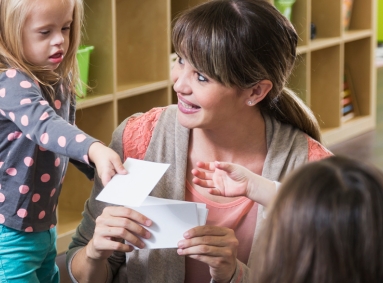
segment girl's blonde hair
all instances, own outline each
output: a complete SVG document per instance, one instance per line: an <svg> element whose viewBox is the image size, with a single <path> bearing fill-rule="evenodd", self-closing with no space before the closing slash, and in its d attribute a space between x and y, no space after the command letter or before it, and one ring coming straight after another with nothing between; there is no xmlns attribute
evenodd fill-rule
<svg viewBox="0 0 383 283"><path fill-rule="evenodd" d="M68 49L63 61L55 71L48 70L40 66L36 66L27 62L23 53L22 31L29 13L36 0L0 0L0 73L10 68L15 68L25 73L35 80L39 82L44 91L52 100L55 96L53 87L58 81L62 80L63 84L68 90L68 95L76 96L76 86L79 82L79 74L76 56L81 39L81 30L83 23L83 16L84 12L82 0L61 0L64 1L74 1L73 20L70 31L70 41Z"/></svg>
<svg viewBox="0 0 383 283"><path fill-rule="evenodd" d="M271 80L273 87L263 101L259 103L261 111L270 115L283 122L295 126L320 142L320 129L317 121L311 110L300 100L295 93L284 86L292 71L296 58L297 34L291 23L272 5L265 0L212 0L186 11L177 18L174 25L172 36L173 44L176 52L182 57L188 60L197 70L222 84L226 86L235 86L245 89L253 86L262 80Z"/></svg>

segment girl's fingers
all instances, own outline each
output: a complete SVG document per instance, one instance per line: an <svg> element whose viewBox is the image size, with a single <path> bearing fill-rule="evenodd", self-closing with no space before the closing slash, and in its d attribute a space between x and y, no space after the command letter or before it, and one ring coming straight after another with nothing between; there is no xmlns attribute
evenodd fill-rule
<svg viewBox="0 0 383 283"><path fill-rule="evenodd" d="M218 196L222 196L223 195L219 189L211 188L208 189L209 194Z"/></svg>
<svg viewBox="0 0 383 283"><path fill-rule="evenodd" d="M211 180L203 180L195 177L195 178L192 179L192 182L195 184L205 188L214 188L214 182Z"/></svg>
<svg viewBox="0 0 383 283"><path fill-rule="evenodd" d="M194 176L201 179L206 180L211 180L213 177L213 173L209 172L202 171L197 169L192 169L192 171L191 171Z"/></svg>
<svg viewBox="0 0 383 283"><path fill-rule="evenodd" d="M215 170L215 166L214 162L204 162L198 161L196 164L198 168L200 168L204 170L213 171Z"/></svg>
<svg viewBox="0 0 383 283"><path fill-rule="evenodd" d="M216 161L214 164L215 168L222 170L228 173L232 173L235 169L235 168L231 163L225 162L220 162Z"/></svg>
<svg viewBox="0 0 383 283"><path fill-rule="evenodd" d="M121 161L118 155L115 156L117 157L110 160L112 164L114 169L117 173L117 174L121 174L124 175L128 173L127 171L121 162Z"/></svg>

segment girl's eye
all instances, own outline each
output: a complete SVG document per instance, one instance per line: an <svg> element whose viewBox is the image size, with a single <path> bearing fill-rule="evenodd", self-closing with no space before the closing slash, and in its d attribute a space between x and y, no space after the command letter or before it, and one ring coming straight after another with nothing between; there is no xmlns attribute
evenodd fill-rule
<svg viewBox="0 0 383 283"><path fill-rule="evenodd" d="M49 32L48 30L44 31L40 31L40 34L46 35L50 33Z"/></svg>
<svg viewBox="0 0 383 283"><path fill-rule="evenodd" d="M198 79L198 81L203 82L208 82L208 79L201 74L199 73L197 73Z"/></svg>
<svg viewBox="0 0 383 283"><path fill-rule="evenodd" d="M70 26L66 27L63 27L62 30L65 31L70 30Z"/></svg>

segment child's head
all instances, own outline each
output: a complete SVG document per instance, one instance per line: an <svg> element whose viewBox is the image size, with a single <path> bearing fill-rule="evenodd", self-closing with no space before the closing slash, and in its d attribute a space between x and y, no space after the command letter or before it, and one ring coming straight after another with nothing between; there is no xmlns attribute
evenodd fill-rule
<svg viewBox="0 0 383 283"><path fill-rule="evenodd" d="M324 282L328 283L337 282L383 282L383 247L381 243L383 236L383 174L375 168L354 160L343 157L331 157L321 161L308 164L297 170L285 180L267 216L266 222L258 243L257 258L253 262L255 268L254 274L259 279L255 282Z"/></svg>
<svg viewBox="0 0 383 283"><path fill-rule="evenodd" d="M15 68L20 70L30 75L43 84L49 84L60 78L67 78L70 73L75 80L77 75L77 68L76 53L80 42L83 13L83 5L82 0L0 0L0 69Z"/></svg>
<svg viewBox="0 0 383 283"><path fill-rule="evenodd" d="M212 0L183 12L175 21L172 35L172 39L175 50L180 57L184 58L201 73L226 86L234 86L244 89L252 87L262 80L270 80L273 86L266 97L257 105L262 111L276 117L279 120L292 124L307 133L315 139L320 141L320 131L316 120L311 111L290 91L285 88L286 83L292 71L296 58L297 34L291 22L286 18L271 4L266 0Z"/></svg>

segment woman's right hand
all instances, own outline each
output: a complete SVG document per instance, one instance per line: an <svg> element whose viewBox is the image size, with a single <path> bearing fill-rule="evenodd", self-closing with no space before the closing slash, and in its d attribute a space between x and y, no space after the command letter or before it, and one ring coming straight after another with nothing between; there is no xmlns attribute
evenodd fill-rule
<svg viewBox="0 0 383 283"><path fill-rule="evenodd" d="M102 214L96 219L96 224L93 238L86 247L86 254L88 258L95 260L103 260L108 258L114 251L129 252L133 250L133 246L124 243L126 241L139 248L143 248L146 244L139 238L150 238L150 232L143 228L143 226L149 227L152 223L152 221L143 215L132 209L124 207L117 207L111 206L104 209Z"/></svg>

